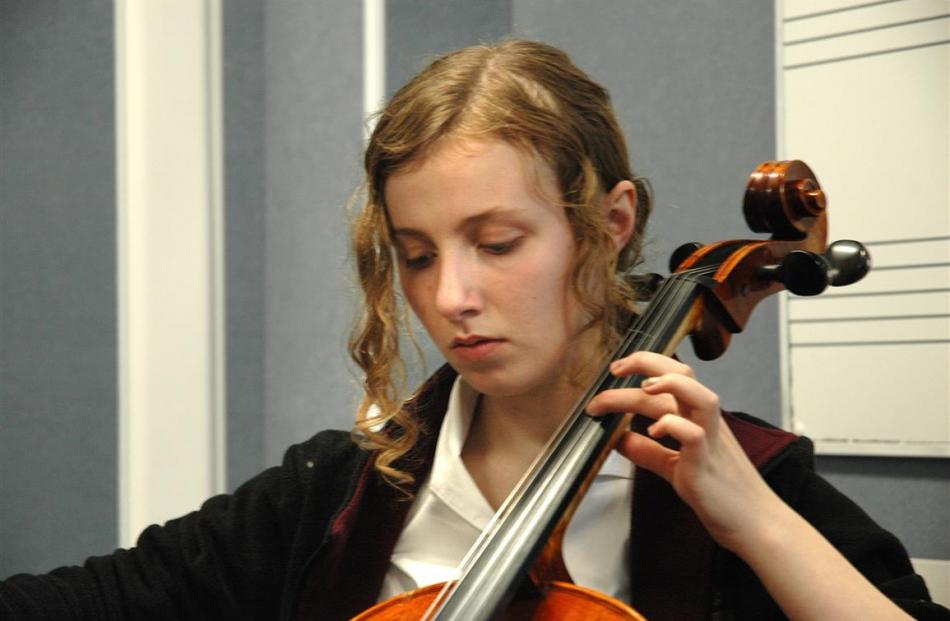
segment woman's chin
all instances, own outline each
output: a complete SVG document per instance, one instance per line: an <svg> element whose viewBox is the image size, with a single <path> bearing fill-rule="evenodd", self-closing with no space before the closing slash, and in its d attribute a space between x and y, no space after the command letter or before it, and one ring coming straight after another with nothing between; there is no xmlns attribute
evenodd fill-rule
<svg viewBox="0 0 950 621"><path fill-rule="evenodd" d="M492 397L514 397L532 392L539 386L547 383L536 377L527 377L511 369L477 370L456 368L467 384L480 394Z"/></svg>

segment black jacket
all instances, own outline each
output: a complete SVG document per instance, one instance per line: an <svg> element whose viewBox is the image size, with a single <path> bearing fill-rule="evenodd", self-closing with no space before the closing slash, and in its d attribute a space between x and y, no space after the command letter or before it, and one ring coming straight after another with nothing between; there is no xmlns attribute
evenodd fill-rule
<svg viewBox="0 0 950 621"><path fill-rule="evenodd" d="M410 503L374 474L371 454L357 448L346 432L327 431L287 450L282 466L269 469L240 487L234 494L213 497L196 512L143 531L135 548L88 559L82 567L64 567L42 576L14 576L0 583L0 620L199 619L322 620L345 619L374 604ZM632 604L649 619L784 619L750 568L712 542L691 511L662 480L639 468L635 480L631 562ZM731 427L770 485L787 502L813 524L876 586L918 619L950 619L950 613L931 603L922 580L914 574L902 545L851 502L813 472L811 443L741 415L726 415ZM422 480L428 471L454 373L443 368L411 404L425 422L423 439L402 464Z"/></svg>

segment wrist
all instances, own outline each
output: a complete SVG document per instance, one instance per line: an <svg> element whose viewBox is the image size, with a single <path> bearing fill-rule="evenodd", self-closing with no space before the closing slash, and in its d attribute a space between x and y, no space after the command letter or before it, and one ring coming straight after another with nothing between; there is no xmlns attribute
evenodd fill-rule
<svg viewBox="0 0 950 621"><path fill-rule="evenodd" d="M750 513L742 529L737 530L720 540L721 544L750 565L754 565L757 557L768 556L782 553L782 547L795 539L789 536L796 531L803 519L778 497L772 494L770 498L758 508Z"/></svg>

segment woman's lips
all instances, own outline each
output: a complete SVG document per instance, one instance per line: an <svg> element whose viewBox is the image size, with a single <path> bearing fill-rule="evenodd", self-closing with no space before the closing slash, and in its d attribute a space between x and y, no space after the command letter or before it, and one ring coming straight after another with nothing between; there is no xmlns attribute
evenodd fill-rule
<svg viewBox="0 0 950 621"><path fill-rule="evenodd" d="M487 358L497 351L505 341L504 339L498 339L477 337L479 338L457 339L453 342L452 349L453 354L462 359L467 361L474 362L483 360Z"/></svg>

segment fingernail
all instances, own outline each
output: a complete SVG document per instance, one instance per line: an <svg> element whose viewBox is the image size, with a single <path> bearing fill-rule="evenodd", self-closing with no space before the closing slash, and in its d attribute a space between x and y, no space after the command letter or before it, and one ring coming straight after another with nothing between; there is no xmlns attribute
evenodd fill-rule
<svg viewBox="0 0 950 621"><path fill-rule="evenodd" d="M649 425L647 429L647 431L651 437L655 434L655 429L658 423L654 423L650 425Z"/></svg>
<svg viewBox="0 0 950 621"><path fill-rule="evenodd" d="M616 361L611 362L609 366L610 372L615 373L622 368L622 362L619 360L614 360Z"/></svg>
<svg viewBox="0 0 950 621"><path fill-rule="evenodd" d="M658 383L660 378L654 377L649 377L642 380L641 385L640 383L641 388L647 388Z"/></svg>

